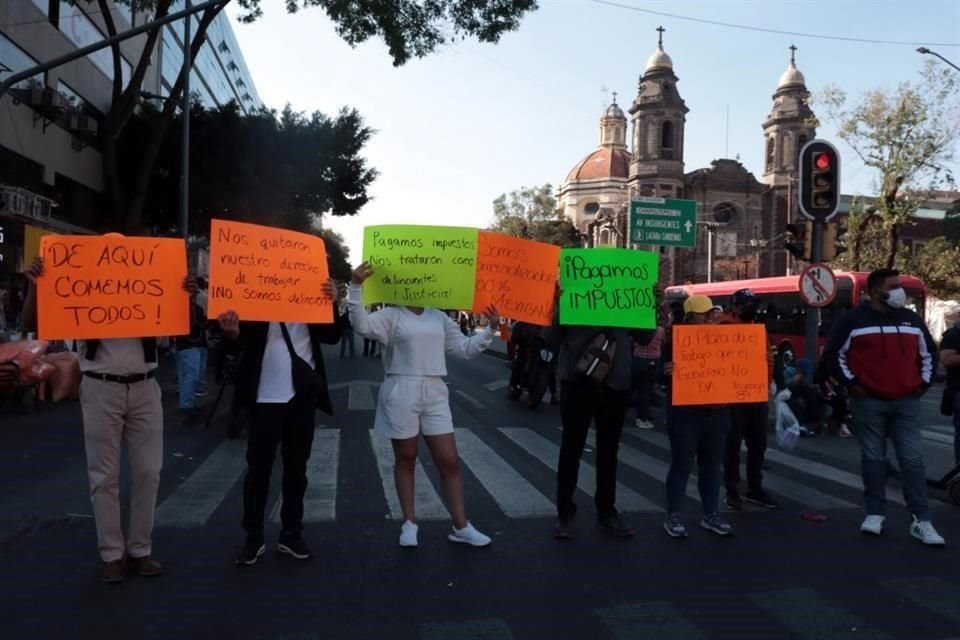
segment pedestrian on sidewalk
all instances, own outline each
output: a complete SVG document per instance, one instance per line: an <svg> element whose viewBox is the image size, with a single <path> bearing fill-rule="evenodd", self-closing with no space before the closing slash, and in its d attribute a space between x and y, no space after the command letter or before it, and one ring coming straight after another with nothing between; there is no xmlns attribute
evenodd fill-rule
<svg viewBox="0 0 960 640"><path fill-rule="evenodd" d="M192 295L190 303L190 321L189 334L175 337L178 395L178 406L180 414L181 425L187 427L192 426L199 418L197 403L197 396L200 389L201 376L206 367L202 364L206 356L206 324L202 308L196 301L196 297Z"/></svg>
<svg viewBox="0 0 960 640"><path fill-rule="evenodd" d="M197 389L195 395L198 397L204 397L208 396L208 382L207 375L209 356L209 347L210 341L207 332L211 326L207 321L208 297L208 281L202 277L198 277L197 282L198 290L196 298L196 302L202 311L199 317L202 323L204 332L204 340L202 346L198 347L200 351L198 379Z"/></svg>
<svg viewBox="0 0 960 640"><path fill-rule="evenodd" d="M943 335L940 347L940 361L946 369L947 379L941 404L941 414L951 416L955 430L954 446L955 464L960 465L960 309L954 309L945 318L951 326Z"/></svg>
<svg viewBox="0 0 960 640"><path fill-rule="evenodd" d="M861 462L867 515L861 526L862 533L877 535L882 533L886 510L887 438L892 440L899 462L903 494L913 518L909 534L926 544L940 546L945 542L933 527L927 493L920 419L920 397L930 388L937 361L936 346L921 317L906 307L907 297L897 270L879 269L870 273L867 280L868 299L839 318L833 326L823 357L832 361L841 382L849 391L854 433L861 448Z"/></svg>
<svg viewBox="0 0 960 640"><path fill-rule="evenodd" d="M726 504L728 508L738 511L742 509L744 500L768 509L778 509L780 504L763 489L763 467L767 444L767 432L769 425L769 402L737 404L730 406L731 424L726 440L724 462L724 480L726 487ZM731 298L733 324L740 323L748 324L758 322L757 314L760 300L750 289L742 289L735 292ZM740 496L740 450L745 441L747 449L746 472L748 488L744 496ZM774 364L772 360L769 364L772 381Z"/></svg>
<svg viewBox="0 0 960 640"><path fill-rule="evenodd" d="M633 345L632 372L631 379L635 413L635 426L639 429L651 429L655 428L650 411L652 394L657 381L657 374L664 341L665 331L662 326L658 326L653 337L647 345L641 345L635 341Z"/></svg>
<svg viewBox="0 0 960 640"><path fill-rule="evenodd" d="M449 541L480 547L490 545L491 539L476 529L466 518L462 481L447 388L443 378L447 375L446 353L469 359L477 357L490 345L500 321L496 308L491 306L485 312L488 325L470 337L463 335L458 324L440 310L419 307L391 306L369 315L362 305L362 285L374 273L369 263L362 263L353 273L348 299L350 317L356 332L381 344L386 378L379 391L375 419L375 431L390 438L395 456L394 479L404 519L398 544L403 547L417 547L418 543L414 498L414 484L419 436L423 435L441 477L447 506L453 521L453 529L448 536Z"/></svg>
<svg viewBox="0 0 960 640"><path fill-rule="evenodd" d="M662 382L667 386L666 419L671 452L671 463L665 482L667 502L667 514L663 526L668 535L675 538L687 538L687 530L681 518L687 483L696 457L698 466L698 488L703 511L699 526L720 536L729 536L733 528L719 512L719 498L724 447L731 422L731 405L677 406L673 404L672 379L676 346L670 337L664 347L664 366ZM691 295L683 303L684 317L682 324L697 325L716 324L717 318L711 299L701 295Z"/></svg>
<svg viewBox="0 0 960 640"><path fill-rule="evenodd" d="M143 576L159 576L163 570L162 564L153 558L152 535L157 493L163 460L163 412L160 387L155 377L157 365L157 339L153 337L80 341L79 362L83 377L79 388L88 478L97 534L99 552L103 563L101 578L105 583L119 583L125 579L128 567ZM30 286L24 310L25 331L37 331L37 280L44 276L43 260L37 257L26 273ZM121 450L126 445L130 474L129 524L126 537L122 529L119 489ZM193 296L196 292L196 279L188 275L183 284L185 295Z"/></svg>
<svg viewBox="0 0 960 640"><path fill-rule="evenodd" d="M322 294L333 301L334 315L333 324L314 324L270 322L245 322L232 310L219 315L218 322L232 351L241 357L235 375L235 412L248 414L247 471L243 487L243 527L246 533L245 542L234 560L238 566L254 565L265 551L264 519L276 449L280 445L283 464L281 523L277 551L299 560L307 560L313 555L303 538L303 500L308 483L306 468L310 456L316 423L316 409L333 416L321 344L337 345L341 337L342 321L337 309L337 288L332 279L323 284Z"/></svg>
<svg viewBox="0 0 960 640"><path fill-rule="evenodd" d="M340 358L344 359L349 348L349 358L355 358L355 339L354 332L347 313L343 313L344 310L341 309L343 321L340 343Z"/></svg>
<svg viewBox="0 0 960 640"><path fill-rule="evenodd" d="M634 342L648 345L654 334L653 330L631 330L623 328L559 325L559 313L555 312L554 323L546 342L559 348L560 405L562 433L558 464L557 489L558 518L553 532L556 539L572 539L575 532L574 523L577 507L574 498L578 482L580 462L591 423L596 425L596 492L594 497L598 527L604 532L621 537L632 537L635 531L616 509L616 483L619 445L631 389L632 350ZM659 297L659 287L654 288Z"/></svg>

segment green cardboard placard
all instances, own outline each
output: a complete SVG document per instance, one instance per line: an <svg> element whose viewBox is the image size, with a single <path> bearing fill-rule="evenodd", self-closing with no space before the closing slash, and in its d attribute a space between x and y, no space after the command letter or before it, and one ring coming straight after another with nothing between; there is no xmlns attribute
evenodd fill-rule
<svg viewBox="0 0 960 640"><path fill-rule="evenodd" d="M654 288L658 280L659 255L652 252L610 248L563 249L561 253L560 285L562 293L560 299L560 322L564 325L578 325L648 329L656 327L656 306Z"/></svg>
<svg viewBox="0 0 960 640"><path fill-rule="evenodd" d="M475 288L478 242L477 228L406 225L383 225L364 228L363 258L374 268L374 275L365 282L363 288L363 301L366 305L377 303L459 310L472 309Z"/></svg>

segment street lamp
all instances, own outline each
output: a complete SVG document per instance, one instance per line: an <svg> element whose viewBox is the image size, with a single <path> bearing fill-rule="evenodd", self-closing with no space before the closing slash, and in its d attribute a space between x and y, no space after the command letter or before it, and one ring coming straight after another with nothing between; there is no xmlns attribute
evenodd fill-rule
<svg viewBox="0 0 960 640"><path fill-rule="evenodd" d="M921 47L915 50L921 54L926 54L933 55L939 58L946 63L954 68L958 71L960 71L960 67L948 60L938 53L929 49L925 47Z"/></svg>

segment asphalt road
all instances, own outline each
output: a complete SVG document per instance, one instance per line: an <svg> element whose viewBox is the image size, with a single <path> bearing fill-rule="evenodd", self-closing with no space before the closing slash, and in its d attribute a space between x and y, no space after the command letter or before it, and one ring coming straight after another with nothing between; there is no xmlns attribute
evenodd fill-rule
<svg viewBox="0 0 960 640"><path fill-rule="evenodd" d="M670 459L662 426L650 433L627 427L622 446L619 501L639 533L632 541L609 538L595 528L591 494L580 492L577 539L562 543L551 538L556 455L560 439L558 408L546 406L534 413L505 399L506 363L490 355L471 362L451 361L449 383L464 468L469 518L495 540L489 549L464 548L446 541L449 524L437 499L437 474L427 455L423 457L420 548L400 549L388 460L378 456L382 443L371 437L375 392L383 371L374 359L340 360L332 350L327 359L337 416L319 416L305 534L317 556L304 564L269 551L257 566L240 570L231 562L243 535L240 527L243 442L224 440L222 422L209 431L182 428L169 411L154 551L168 569L161 578L130 577L123 585L106 586L97 581L98 560L86 480L79 410L75 403L45 408L28 417L0 416L0 638L422 639L793 638L904 638L909 640L960 638L960 508L934 499L935 523L948 542L946 549L927 548L907 535L908 517L901 504L890 503L887 534L878 540L859 535L861 494L856 443L836 438L803 439L795 452L770 452L767 486L783 500L783 510L729 513L736 535L724 540L695 527L699 502L687 499L688 540L671 540L662 532L663 473ZM952 451L933 395L925 404L927 459L931 477L947 469ZM821 524L800 518L805 511L827 516ZM279 463L271 500L279 497ZM267 531L271 541L280 525L270 522ZM582 470L581 485L589 490L590 475ZM175 393L166 393L166 405L174 407Z"/></svg>

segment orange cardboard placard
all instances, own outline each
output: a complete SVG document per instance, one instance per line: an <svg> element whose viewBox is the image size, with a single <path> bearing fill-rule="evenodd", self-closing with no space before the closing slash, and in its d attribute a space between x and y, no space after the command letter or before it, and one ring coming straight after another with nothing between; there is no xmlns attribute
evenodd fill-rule
<svg viewBox="0 0 960 640"><path fill-rule="evenodd" d="M40 253L44 261L44 275L37 280L38 332L41 339L91 339L153 337L184 335L189 332L189 296L182 288L187 272L186 247L183 239L122 236L116 233L102 236L47 235L40 238Z"/></svg>
<svg viewBox="0 0 960 640"><path fill-rule="evenodd" d="M674 405L709 405L768 402L769 388L766 329L764 325L746 324L725 325L674 325L673 330L673 357L672 396Z"/></svg>
<svg viewBox="0 0 960 640"><path fill-rule="evenodd" d="M481 230L478 237L478 257L473 312L480 313L493 303L503 317L544 326L552 325L555 290L559 270L560 248L552 245Z"/></svg>
<svg viewBox="0 0 960 640"><path fill-rule="evenodd" d="M212 319L229 310L236 311L242 321L333 323L333 300L322 293L322 285L329 277L324 240L317 236L266 226L215 219L211 221L210 272L208 299L208 317Z"/></svg>

